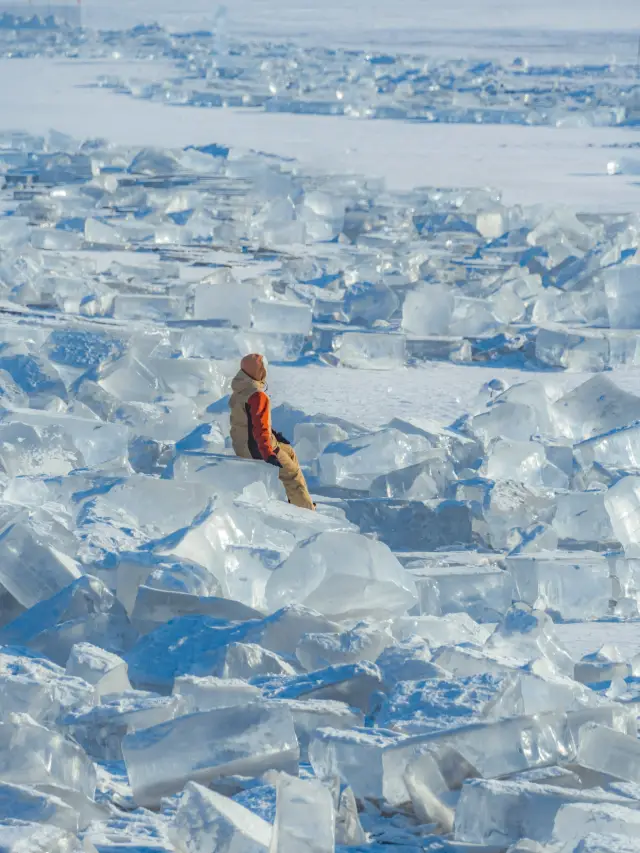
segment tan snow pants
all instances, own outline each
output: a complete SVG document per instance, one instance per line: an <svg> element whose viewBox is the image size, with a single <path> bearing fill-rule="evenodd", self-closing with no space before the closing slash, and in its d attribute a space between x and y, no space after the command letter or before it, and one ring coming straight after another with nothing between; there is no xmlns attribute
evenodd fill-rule
<svg viewBox="0 0 640 853"><path fill-rule="evenodd" d="M294 450L290 445L279 444L278 459L282 466L279 470L279 478L283 485L289 502L293 505L311 510L316 509L309 493L305 478Z"/></svg>

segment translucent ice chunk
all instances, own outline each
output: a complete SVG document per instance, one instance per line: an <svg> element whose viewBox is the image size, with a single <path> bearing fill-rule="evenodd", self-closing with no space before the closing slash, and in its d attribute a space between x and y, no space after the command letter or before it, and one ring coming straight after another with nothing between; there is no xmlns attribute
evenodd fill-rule
<svg viewBox="0 0 640 853"><path fill-rule="evenodd" d="M348 433L338 425L318 423L299 423L294 427L293 439L297 456L303 466L311 462L319 456L327 446L335 442L341 442L348 439Z"/></svg>
<svg viewBox="0 0 640 853"><path fill-rule="evenodd" d="M255 289L251 282L245 281L241 282L236 280L230 272L225 270L216 272L202 280L194 289L194 319L203 320L214 319L224 321L230 325L248 328L251 324L251 304Z"/></svg>
<svg viewBox="0 0 640 853"><path fill-rule="evenodd" d="M382 333L372 332L346 332L337 338L335 345L335 350L341 364L346 367L355 368L365 368L383 370L389 370L402 366L406 359L406 343L404 335L386 332Z"/></svg>
<svg viewBox="0 0 640 853"><path fill-rule="evenodd" d="M67 436L88 467L121 470L126 468L127 450L129 431L125 426L108 423L97 423L95 419L89 419L46 411L42 412L30 409L3 413L2 420L7 423L22 424L34 428L46 440L48 436ZM61 437L57 445L61 445Z"/></svg>
<svg viewBox="0 0 640 853"><path fill-rule="evenodd" d="M120 693L131 689L127 672L127 664L122 658L97 646L87 643L78 643L72 646L66 665L66 671L69 675L81 678L93 685L98 698L110 693Z"/></svg>
<svg viewBox="0 0 640 853"><path fill-rule="evenodd" d="M513 600L513 583L511 575L495 565L464 564L464 552L461 553L459 565L451 565L442 560L438 561L438 555L422 560L417 559L408 564L407 568L415 580L420 598L420 607L423 614L438 616L454 613L465 612L478 622L493 622L509 608Z"/></svg>
<svg viewBox="0 0 640 853"><path fill-rule="evenodd" d="M223 678L236 678L249 679L267 675L291 675L295 673L294 668L276 653L266 650L255 644L243 643L231 643L222 651L217 671L213 673Z"/></svg>
<svg viewBox="0 0 640 853"><path fill-rule="evenodd" d="M510 607L485 644L485 648L498 655L516 659L523 665L542 656L548 660L556 671L572 678L574 671L574 662L570 654L559 642L553 622L548 614L531 608L519 602Z"/></svg>
<svg viewBox="0 0 640 853"><path fill-rule="evenodd" d="M575 664L574 674L575 680L585 684L594 685L599 683L610 682L618 678L625 679L632 674L632 664L622 659L620 653L614 648L605 646L596 652L586 655Z"/></svg>
<svg viewBox="0 0 640 853"><path fill-rule="evenodd" d="M378 658L376 662L383 676L386 687L389 691L399 682L419 682L425 679L444 677L446 672L431 661L432 653L430 646L422 639L417 636L412 636L412 638L397 645L388 647Z"/></svg>
<svg viewBox="0 0 640 853"><path fill-rule="evenodd" d="M454 308L449 329L449 335L456 337L466 336L470 337L487 335L499 328L500 323L485 299L473 298L455 295Z"/></svg>
<svg viewBox="0 0 640 853"><path fill-rule="evenodd" d="M602 272L604 282L610 326L614 328L635 329L640 328L640 314L637 301L637 293L640 286L640 267L635 264L628 264L615 266Z"/></svg>
<svg viewBox="0 0 640 853"><path fill-rule="evenodd" d="M43 409L56 398L63 400L67 400L67 392L63 381L56 367L44 357L32 354L17 352L12 355L10 351L0 356L0 368L10 374L17 386L29 397L30 405L37 409Z"/></svg>
<svg viewBox="0 0 640 853"><path fill-rule="evenodd" d="M443 646L433 654L433 663L446 672L456 677L465 677L485 673L489 673L496 676L509 674L515 666L514 662L507 659L499 659L486 650L453 646Z"/></svg>
<svg viewBox="0 0 640 853"><path fill-rule="evenodd" d="M389 632L363 622L350 630L341 634L330 633L316 634L307 634L301 638L296 650L296 658L308 672L333 664L354 663L363 660L375 661L387 646L394 644L393 636Z"/></svg>
<svg viewBox="0 0 640 853"><path fill-rule="evenodd" d="M37 724L26 715L12 715L0 725L0 771L4 782L28 785L57 785L73 789L93 800L96 784L96 770L92 762L81 747L67 740L63 736Z"/></svg>
<svg viewBox="0 0 640 853"><path fill-rule="evenodd" d="M289 604L267 617L260 623L252 627L248 636L252 642L256 642L265 648L276 652L286 657L294 655L302 637L309 633L340 633L341 629L339 625L318 612L297 604Z"/></svg>
<svg viewBox="0 0 640 853"><path fill-rule="evenodd" d="M636 738L604 726L593 724L587 724L580 731L580 740L578 752L578 764L629 782L640 783L640 773L638 760L640 756L640 746Z"/></svg>
<svg viewBox="0 0 640 853"><path fill-rule="evenodd" d="M424 752L413 759L409 764L405 773L405 780L414 810L421 823L437 823L444 832L452 832L454 823L454 812L443 800L442 795L446 795L449 790L436 759L430 752Z"/></svg>
<svg viewBox="0 0 640 853"><path fill-rule="evenodd" d="M485 412L482 412L474 417L471 422L471 427L476 434L482 437L485 442L500 437L514 441L527 442L537 433L537 419L535 411L532 407L519 403L504 401L494 405Z"/></svg>
<svg viewBox="0 0 640 853"><path fill-rule="evenodd" d="M599 372L617 364L636 363L636 341L632 339L632 332L620 332L616 334L598 328L592 329L581 326L574 329L559 326L551 328L540 328L536 337L536 359L544 365L574 371Z"/></svg>
<svg viewBox="0 0 640 853"><path fill-rule="evenodd" d="M611 521L605 505L605 491L586 491L584 492L572 492L558 496L556 513L553 522L553 526L561 540L568 540L578 543L607 543L616 541Z"/></svg>
<svg viewBox="0 0 640 853"><path fill-rule="evenodd" d="M311 738L309 749L309 758L317 778L328 780L336 776L352 788L356 797L361 800L367 799L380 800L383 795L383 776L382 757L385 750L400 737L389 732L363 729L343 731L327 728L316 731Z"/></svg>
<svg viewBox="0 0 640 853"><path fill-rule="evenodd" d="M341 792L336 819L336 844L348 846L354 846L366 843L367 837L360 822L356 801L352 789L348 787Z"/></svg>
<svg viewBox="0 0 640 853"><path fill-rule="evenodd" d="M185 302L183 297L175 295L145 294L116 294L113 305L113 317L122 322L137 320L153 321L159 323L169 320L179 320L183 318L185 313Z"/></svg>
<svg viewBox="0 0 640 853"><path fill-rule="evenodd" d="M351 324L370 326L379 320L386 321L394 314L398 307L398 299L393 290L383 283L358 282L346 291L344 303L344 312Z"/></svg>
<svg viewBox="0 0 640 853"><path fill-rule="evenodd" d="M262 695L260 690L241 679L233 679L212 677L182 676L175 679L173 692L183 697L189 705L189 710L193 712L208 711L217 708L243 705L256 700Z"/></svg>
<svg viewBox="0 0 640 853"><path fill-rule="evenodd" d="M448 484L456 478L453 466L444 452L435 450L431 453L430 457L415 465L382 475L373 480L369 492L372 497L397 498L408 500L427 500L443 497L446 492Z"/></svg>
<svg viewBox="0 0 640 853"><path fill-rule="evenodd" d="M460 485L455 496L460 500L477 501L482 509L482 521L474 523L474 528L487 544L495 550L510 550L513 546L513 528L528 528L532 523L550 520L555 509L555 499L547 491L510 480L500 480L493 483L480 480L474 480Z"/></svg>
<svg viewBox="0 0 640 853"><path fill-rule="evenodd" d="M386 801L392 805L399 805L409 800L404 775L409 762L420 748L428 745L439 746L451 746L484 778L494 778L534 767L557 764L572 757L574 746L564 715L552 713L538 716L508 718L494 723L477 723L432 734L414 736L388 748L383 754L384 778L384 794Z"/></svg>
<svg viewBox="0 0 640 853"><path fill-rule="evenodd" d="M118 400L124 401L152 403L161 395L170 393L169 387L158 377L151 370L144 362L133 353L128 353L103 369L99 382L100 386Z"/></svg>
<svg viewBox="0 0 640 853"><path fill-rule="evenodd" d="M203 614L222 620L244 621L260 617L261 613L234 600L215 596L205 597L186 593L173 589L164 589L143 585L138 588L135 604L131 618L132 625L143 635L174 618L191 614ZM270 660L264 650L253 654L248 650L242 651L238 649L227 655L227 662L218 664L226 671L263 666L276 668L268 671L279 671L280 664L276 661L277 656L273 655ZM156 570L148 579L149 583L159 583Z"/></svg>
<svg viewBox="0 0 640 853"><path fill-rule="evenodd" d="M146 532L150 538L160 538L183 528L188 528L196 518L204 513L211 499L210 492L204 484L178 482L137 474L129 477L124 481L115 485L107 494L96 496L94 504L96 517L105 518L112 518L117 525L135 525Z"/></svg>
<svg viewBox="0 0 640 853"><path fill-rule="evenodd" d="M298 217L304 221L310 238L314 240L331 240L339 234L343 227L345 215L345 201L324 192L315 190L305 193L304 204L298 211Z"/></svg>
<svg viewBox="0 0 640 853"><path fill-rule="evenodd" d="M57 593L81 575L79 567L75 560L61 549L72 548L68 531L43 509L32 512L21 510L5 520L0 533L0 581L16 600L26 607L30 607Z"/></svg>
<svg viewBox="0 0 640 853"><path fill-rule="evenodd" d="M304 780L281 774L277 784L277 795L276 816L270 848L270 853L332 853L335 849L335 822L333 798L328 788L324 787L320 781L314 779Z"/></svg>
<svg viewBox="0 0 640 853"><path fill-rule="evenodd" d="M594 376L555 402L551 408L552 418L561 434L575 440L581 440L613 430L640 419L640 398L622 390L611 380L601 373Z"/></svg>
<svg viewBox="0 0 640 853"><path fill-rule="evenodd" d="M588 833L574 846L571 842L567 853L615 853L639 853L640 849L640 841L636 838L632 838L624 835L611 834L607 832L602 834L598 833ZM562 853L568 850L565 844Z"/></svg>
<svg viewBox="0 0 640 853"><path fill-rule="evenodd" d="M21 821L12 821L5 824L0 824L0 848L7 853L49 853L53 851L57 853L76 853L80 850L78 838L75 833L71 833L56 826L44 825ZM86 846L86 853L95 853L96 849L87 839Z"/></svg>
<svg viewBox="0 0 640 853"><path fill-rule="evenodd" d="M491 632L486 626L478 624L466 614L456 613L442 617L423 615L419 617L407 617L397 620L394 624L394 634L405 641L415 635L424 639L434 648L439 646L457 643L466 643L476 645L482 645L487 639Z"/></svg>
<svg viewBox="0 0 640 853"><path fill-rule="evenodd" d="M474 780L465 783L456 809L455 828L455 840L475 844L493 845L502 848L524 837L537 841L546 842L551 840L555 818L561 807L568 803L609 804L625 805L629 801L596 789L579 791L520 781Z"/></svg>
<svg viewBox="0 0 640 853"><path fill-rule="evenodd" d="M546 463L546 457L543 446L537 442L525 441L510 441L503 439L499 439L490 447L484 467L484 473L489 479L498 480L512 479L533 486L540 486L544 484L543 469Z"/></svg>
<svg viewBox="0 0 640 853"><path fill-rule="evenodd" d="M415 586L412 579L385 545L355 534L335 532L321 534L298 546L282 566L273 572L267 584L267 603L274 610L288 602L295 601L317 610L332 619L385 618L402 615L416 603Z"/></svg>
<svg viewBox="0 0 640 853"><path fill-rule="evenodd" d="M79 814L65 802L53 794L37 790L32 787L1 782L0 790L0 850L10 852L22 850L43 853L52 850L71 853L72 847L68 846L52 847L46 846L59 841L58 830L65 830L76 833L80 827ZM33 846L25 847L27 837ZM67 840L61 832L60 836L67 844ZM13 830L13 839L9 830ZM18 842L14 847L12 841ZM7 819L11 822L5 825Z"/></svg>
<svg viewBox="0 0 640 853"><path fill-rule="evenodd" d="M95 760L122 761L121 741L127 733L147 728L175 718L186 711L186 704L180 696L165 697L143 692L130 690L123 693L113 694L102 698L101 703L89 709L81 709L67 714L60 723L65 726L66 730Z"/></svg>
<svg viewBox="0 0 640 853"><path fill-rule="evenodd" d="M290 711L285 707L253 703L244 707L220 708L206 712L184 716L148 729L129 734L123 740L122 748L136 802L142 805L158 804L161 797L180 790L187 780L206 782L229 775L256 776L269 769L297 770L299 750Z"/></svg>
<svg viewBox="0 0 640 853"><path fill-rule="evenodd" d="M487 717L494 718L523 714L531 715L553 711L571 711L598 704L600 699L592 692L569 677L547 675L543 678L529 673L517 673L505 683L503 692L485 707L484 712Z"/></svg>
<svg viewBox="0 0 640 853"><path fill-rule="evenodd" d="M252 328L262 332L280 332L305 335L310 334L312 321L311 306L300 303L283 302L274 300L254 300L252 304Z"/></svg>
<svg viewBox="0 0 640 853"><path fill-rule="evenodd" d="M13 477L34 475L45 476L55 476L64 475L76 468L85 468L85 461L68 436L62 431L54 427L49 429L39 430L26 424L14 423L0 425L0 464L8 476Z"/></svg>
<svg viewBox="0 0 640 853"><path fill-rule="evenodd" d="M117 654L122 652L133 644L135 637L123 607L101 581L94 577L83 576L76 581L68 585L53 597L40 602L22 614L0 631L0 643L24 645L36 651L41 651L52 660L62 666L66 665L73 645L80 642L91 642Z"/></svg>
<svg viewBox="0 0 640 853"><path fill-rule="evenodd" d="M617 538L626 548L640 544L640 477L634 476L623 477L608 490L604 497L605 506L609 515L614 532Z"/></svg>
<svg viewBox="0 0 640 853"><path fill-rule="evenodd" d="M173 393L182 394L189 398L201 398L213 401L222 397L226 386L226 382L223 372L217 363L208 359L170 358L149 357L146 362L148 366L166 385Z"/></svg>
<svg viewBox="0 0 640 853"><path fill-rule="evenodd" d="M277 702L284 702L292 713L297 738L299 742L302 762L307 760L309 742L315 732L322 728L330 728L336 730L347 730L364 725L364 716L362 712L349 706L344 702L326 699L316 699L304 698L300 700L288 699L278 699Z"/></svg>
<svg viewBox="0 0 640 853"><path fill-rule="evenodd" d="M424 285L409 293L404 301L402 326L406 333L422 337L433 335L448 335L454 309L455 302L452 289L444 285L436 284L434 285Z"/></svg>
<svg viewBox="0 0 640 853"><path fill-rule="evenodd" d="M637 839L640 843L640 812L635 808L628 808L617 804L569 803L564 805L559 809L555 818L553 830L553 841L566 843L571 842L578 843L587 833L604 833L623 836Z"/></svg>
<svg viewBox="0 0 640 853"><path fill-rule="evenodd" d="M150 147L140 149L135 155L127 170L133 174L152 176L160 176L165 177L180 171L179 160L175 153L167 149L155 148Z"/></svg>
<svg viewBox="0 0 640 853"><path fill-rule="evenodd" d="M373 664L366 662L330 667L308 674L286 678L260 679L259 683L267 697L289 699L316 699L340 701L365 712L370 710L374 696L379 693L383 686L380 670Z"/></svg>
<svg viewBox="0 0 640 853"><path fill-rule="evenodd" d="M587 251L593 244L595 237L587 225L580 221L574 213L568 208L559 208L553 211L527 234L527 243L532 246L543 246L548 247L557 241L565 243L581 252Z"/></svg>
<svg viewBox="0 0 640 853"><path fill-rule="evenodd" d="M608 613L610 600L612 596L612 585L607 562L603 556L590 552L578 552L574 555L561 552L542 552L536 555L511 556L507 558L507 567L514 579L518 598L536 609L556 611L566 619L592 619L604 616Z"/></svg>
<svg viewBox="0 0 640 853"><path fill-rule="evenodd" d="M368 490L376 477L415 464L431 455L431 447L428 441L420 436L408 436L395 429L385 429L378 432L328 446L318 461L318 475L321 485L364 491Z"/></svg>
<svg viewBox="0 0 640 853"><path fill-rule="evenodd" d="M264 853L268 850L272 832L270 825L260 817L232 800L195 782L188 782L181 797L170 832L172 839L179 849L189 853Z"/></svg>
<svg viewBox="0 0 640 853"><path fill-rule="evenodd" d="M25 713L34 720L45 725L54 725L60 714L78 707L91 705L94 700L92 686L79 678L66 675L63 669L47 659L28 652L23 648L4 646L0 654L0 687L3 696L2 711L3 718L12 713Z"/></svg>
<svg viewBox="0 0 640 853"><path fill-rule="evenodd" d="M207 486L212 494L237 496L241 494L246 487L257 482L263 483L269 496L275 497L281 494L281 487L278 480L278 471L272 466L260 464L256 461L226 456L209 454L184 454L178 457L174 466L174 480L201 483Z"/></svg>
<svg viewBox="0 0 640 853"><path fill-rule="evenodd" d="M607 468L615 468L633 470L640 469L640 426L634 423L580 442L575 447L576 456L583 468L588 468L597 463Z"/></svg>

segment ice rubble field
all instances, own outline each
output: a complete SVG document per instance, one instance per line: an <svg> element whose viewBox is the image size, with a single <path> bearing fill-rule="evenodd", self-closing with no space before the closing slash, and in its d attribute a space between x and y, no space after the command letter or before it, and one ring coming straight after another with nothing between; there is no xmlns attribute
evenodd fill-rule
<svg viewBox="0 0 640 853"><path fill-rule="evenodd" d="M367 176L321 172L296 161L219 144L175 149L115 145L106 140L0 131L0 683L0 851L19 853L331 853L338 850L463 853L626 853L640 850L640 758L636 706L640 699L640 401L625 370L639 367L639 215L506 205L494 190L426 187L400 193ZM153 26L109 34L40 26L17 31L6 17L0 38L2 56L99 59L113 55L173 64L175 73L135 81L110 75L95 82L118 98L183 104L169 113L176 122L195 106L240 102L249 108L434 121L632 127L639 120L635 68L622 64L433 61L416 51L377 52L241 42L222 27L184 37ZM274 424L292 439L319 506L316 514L288 506L274 468L231 456L226 397L240 356L253 349L269 356L275 401ZM430 397L434 366L455 385L465 373L464 414ZM640 172L635 160L611 154L611 172Z"/></svg>

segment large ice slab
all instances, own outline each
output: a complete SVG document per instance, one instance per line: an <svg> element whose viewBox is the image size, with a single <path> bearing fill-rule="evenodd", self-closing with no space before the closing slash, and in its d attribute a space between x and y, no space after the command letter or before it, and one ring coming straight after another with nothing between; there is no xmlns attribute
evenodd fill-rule
<svg viewBox="0 0 640 853"><path fill-rule="evenodd" d="M0 631L0 643L29 646L32 650L42 652L61 666L66 665L72 648L76 643L85 642L96 644L116 654L121 654L132 646L136 637L123 607L110 590L96 578L84 575L50 598L40 602L29 609Z"/></svg>
<svg viewBox="0 0 640 853"><path fill-rule="evenodd" d="M629 424L640 419L640 398L621 389L608 377L600 374L594 376L557 400L551 407L552 420L560 433L574 440L586 439Z"/></svg>
<svg viewBox="0 0 640 853"><path fill-rule="evenodd" d="M0 652L0 686L3 695L2 710L2 719L6 719L11 713L24 713L34 720L48 726L56 723L60 715L82 706L90 706L94 700L94 691L91 684L81 678L66 674L64 669L43 656L39 656L22 647L3 646Z"/></svg>
<svg viewBox="0 0 640 853"><path fill-rule="evenodd" d="M329 667L306 674L294 676L267 677L253 680L255 684L261 687L265 695L272 698L293 699L311 699L332 700L343 702L366 713L371 710L372 701L383 688L382 676L379 667L365 661L355 664L348 664Z"/></svg>
<svg viewBox="0 0 640 853"><path fill-rule="evenodd" d="M206 711L221 707L231 707L237 705L243 705L256 700L261 697L261 691L242 679L219 678L212 676L205 677L189 676L185 675L176 678L174 685L173 692L184 698L191 712Z"/></svg>
<svg viewBox="0 0 640 853"><path fill-rule="evenodd" d="M320 612L332 619L357 620L362 617L387 618L404 614L416 601L415 586L412 579L386 546L356 534L335 532L322 534L300 545L284 563L272 573L267 584L267 602L270 609L274 610L294 600Z"/></svg>
<svg viewBox="0 0 640 853"><path fill-rule="evenodd" d="M186 704L180 696L165 697L143 692L129 690L118 694L111 694L103 698L100 703L89 709L82 709L68 714L60 721L67 731L85 750L94 760L115 761L122 761L122 740L129 733L148 728L173 719L185 713L187 709Z"/></svg>
<svg viewBox="0 0 640 853"><path fill-rule="evenodd" d="M390 631L379 628L376 625L364 622L356 625L350 630L339 634L333 633L308 633L302 637L296 649L296 658L308 672L336 664L355 663L362 660L376 661L385 648L395 643L394 639Z"/></svg>
<svg viewBox="0 0 640 853"><path fill-rule="evenodd" d="M359 800L382 800L384 795L383 756L388 747L399 740L402 736L383 730L353 729L349 731L343 731L330 728L323 728L314 733L309 744L309 758L317 777L328 781L336 776L352 788L355 795Z"/></svg>
<svg viewBox="0 0 640 853"><path fill-rule="evenodd" d="M612 585L608 564L603 555L581 551L573 554L565 552L542 552L538 554L509 556L506 561L508 570L514 579L517 594L519 599L535 608L555 612L565 619L594 619L607 615L612 597Z"/></svg>
<svg viewBox="0 0 640 853"><path fill-rule="evenodd" d="M265 853L269 848L272 831L270 824L238 803L195 782L188 782L180 798L179 805L172 823L171 836L179 849L189 853Z"/></svg>
<svg viewBox="0 0 640 853"><path fill-rule="evenodd" d="M278 779L277 792L276 815L270 849L270 853L332 853L335 849L335 819L333 798L330 791L317 779L304 780L282 774Z"/></svg>
<svg viewBox="0 0 640 853"><path fill-rule="evenodd" d="M130 435L128 429L125 425L100 421L87 417L79 417L54 411L40 411L32 408L28 409L5 410L1 414L2 422L18 428L33 430L40 438L40 443L33 448L34 452L44 454L47 458L45 465L54 464L48 461L49 455L68 460L64 465L69 468L87 466L93 468L121 471L127 471L127 448ZM16 465L21 454L6 448L7 457L11 456ZM69 455L70 450L75 451L75 455Z"/></svg>
<svg viewBox="0 0 640 853"><path fill-rule="evenodd" d="M640 844L640 811L636 808L627 808L621 805L611 803L605 804L583 803L567 803L559 809L554 822L553 833L553 840L557 842L568 843L572 842L577 843L586 835L590 833L604 833L636 839Z"/></svg>
<svg viewBox="0 0 640 853"><path fill-rule="evenodd" d="M128 734L123 740L122 749L136 802L140 805L157 805L162 797L179 791L188 780L206 782L229 775L257 776L269 769L291 770L297 767L299 748L290 711L286 707L253 703L244 707L218 708L210 711L183 716L150 728Z"/></svg>
<svg viewBox="0 0 640 853"><path fill-rule="evenodd" d="M437 553L418 556L403 563L413 576L418 589L421 613L429 615L442 616L452 613L465 612L478 622L493 622L508 610L513 600L513 580L511 574L503 570L500 565L472 552L461 552L441 555Z"/></svg>
<svg viewBox="0 0 640 853"><path fill-rule="evenodd" d="M130 689L126 663L121 657L89 643L76 643L71 649L66 665L66 671L69 675L81 678L94 686L95 694L99 697L112 693L120 693Z"/></svg>
<svg viewBox="0 0 640 853"><path fill-rule="evenodd" d="M578 753L578 762L584 766L629 782L640 782L639 758L640 750L637 738L604 726L590 724L583 727L580 731L580 739Z"/></svg>
<svg viewBox="0 0 640 853"><path fill-rule="evenodd" d="M318 481L323 486L362 491L367 491L378 476L416 464L430 455L432 448L428 441L419 435L408 436L395 429L387 428L380 431L348 440L328 445L318 461Z"/></svg>
<svg viewBox="0 0 640 853"><path fill-rule="evenodd" d="M37 724L25 714L10 716L0 724L0 769L3 781L21 785L51 785L69 788L93 800L96 785L96 768L80 746L66 739L60 734Z"/></svg>
<svg viewBox="0 0 640 853"><path fill-rule="evenodd" d="M525 838L544 843L552 840L555 817L564 805L576 803L627 805L629 801L597 789L583 791L524 782L489 780L471 780L464 784L456 811L455 824L455 837L458 841L474 844L494 845L501 848Z"/></svg>
<svg viewBox="0 0 640 853"><path fill-rule="evenodd" d="M405 778L407 768L416 755L428 747L450 747L460 754L473 773L488 778L498 777L533 767L548 765L569 758L573 745L569 740L564 720L561 715L550 714L542 717L518 717L494 723L473 723L441 732L411 737L389 748L383 755L384 781L384 795L387 802L397 806L410 800Z"/></svg>
<svg viewBox="0 0 640 853"><path fill-rule="evenodd" d="M64 551L73 549L68 531L44 509L32 511L19 510L4 518L0 536L0 582L22 605L28 608L54 595L81 576L81 570L74 557Z"/></svg>

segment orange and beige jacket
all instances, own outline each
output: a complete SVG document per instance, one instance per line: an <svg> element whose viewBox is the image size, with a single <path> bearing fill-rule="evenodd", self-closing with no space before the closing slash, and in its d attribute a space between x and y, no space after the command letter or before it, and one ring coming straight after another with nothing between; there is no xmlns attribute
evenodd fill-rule
<svg viewBox="0 0 640 853"><path fill-rule="evenodd" d="M266 460L276 452L277 444L272 431L270 399L265 392L265 383L252 378L241 369L233 380L231 386L232 392L230 400L230 431L234 452L240 457Z"/></svg>

